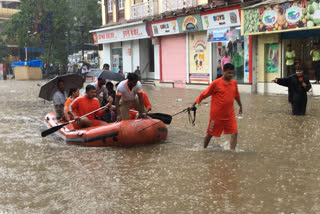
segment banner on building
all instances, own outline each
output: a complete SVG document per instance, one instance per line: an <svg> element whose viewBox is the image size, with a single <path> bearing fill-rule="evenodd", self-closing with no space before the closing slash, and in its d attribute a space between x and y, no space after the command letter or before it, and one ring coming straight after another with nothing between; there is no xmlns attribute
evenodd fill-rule
<svg viewBox="0 0 320 214"><path fill-rule="evenodd" d="M203 29L202 23L200 15L190 15L188 16L183 17L179 17L178 16L177 21L179 28L179 32L181 33L188 32L192 32L204 30Z"/></svg>
<svg viewBox="0 0 320 214"><path fill-rule="evenodd" d="M215 13L204 15L201 16L202 21L203 29L210 29L228 27L233 27L240 26L241 23L240 22L239 10L237 9L233 10L231 10Z"/></svg>
<svg viewBox="0 0 320 214"><path fill-rule="evenodd" d="M230 32L230 28L219 28L217 29L213 29L207 30L207 42L213 42L211 43L222 42L229 41Z"/></svg>
<svg viewBox="0 0 320 214"><path fill-rule="evenodd" d="M275 44L267 44L266 67L266 72L269 73L278 73L279 71L279 44L277 43L273 43Z"/></svg>
<svg viewBox="0 0 320 214"><path fill-rule="evenodd" d="M178 34L179 32L178 23L177 25L177 20L173 20L171 21L163 22L159 23L151 24L151 28L152 30L153 36L163 36L167 35Z"/></svg>
<svg viewBox="0 0 320 214"><path fill-rule="evenodd" d="M148 34L146 27L146 24L142 24L140 25L130 26L128 27L118 28L110 30L95 32L93 32L93 37L95 44L100 44L117 42L124 41L142 39L151 37Z"/></svg>
<svg viewBox="0 0 320 214"><path fill-rule="evenodd" d="M315 1L300 0L298 1L288 2L280 4L270 5L265 5L258 8L248 9L244 9L243 12L245 18L241 20L242 22L242 31L244 35L251 35L268 32L280 32L294 30L303 30L307 29L320 28L320 8L319 4Z"/></svg>

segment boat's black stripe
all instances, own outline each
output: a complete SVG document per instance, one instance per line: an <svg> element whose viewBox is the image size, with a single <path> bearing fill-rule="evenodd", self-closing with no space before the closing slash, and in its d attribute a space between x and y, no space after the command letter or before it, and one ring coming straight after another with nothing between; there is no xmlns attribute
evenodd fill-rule
<svg viewBox="0 0 320 214"><path fill-rule="evenodd" d="M161 132L168 132L167 128L160 128L159 126L158 131Z"/></svg>
<svg viewBox="0 0 320 214"><path fill-rule="evenodd" d="M114 132L113 132L106 134L97 136L89 138L66 138L66 142L71 142L86 143L102 139L111 138L109 137L114 137L118 136L118 131Z"/></svg>

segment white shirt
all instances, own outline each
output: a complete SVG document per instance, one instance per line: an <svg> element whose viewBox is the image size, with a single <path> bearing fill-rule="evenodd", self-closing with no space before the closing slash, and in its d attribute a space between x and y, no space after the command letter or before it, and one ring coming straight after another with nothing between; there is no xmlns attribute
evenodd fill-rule
<svg viewBox="0 0 320 214"><path fill-rule="evenodd" d="M136 96L138 92L142 92L142 86L139 80L136 85L136 86L133 87L132 90L130 90L127 84L128 82L128 80L123 80L125 81L120 82L118 86L116 91L116 95L120 95L122 101L131 101L135 100Z"/></svg>
<svg viewBox="0 0 320 214"><path fill-rule="evenodd" d="M56 114L56 118L57 116L58 118L63 116L62 114L61 116L57 110L57 106L56 108L57 105L62 105L62 109L64 108L64 104L66 100L67 96L67 92L66 94L65 90L63 94L60 90L57 90L53 95L53 102Z"/></svg>

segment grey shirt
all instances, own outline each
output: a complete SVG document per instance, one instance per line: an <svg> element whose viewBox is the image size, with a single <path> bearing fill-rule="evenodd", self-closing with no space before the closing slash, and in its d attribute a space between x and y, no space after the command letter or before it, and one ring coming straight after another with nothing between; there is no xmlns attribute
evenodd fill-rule
<svg viewBox="0 0 320 214"><path fill-rule="evenodd" d="M62 105L62 113L64 108L64 103L65 103L67 96L67 92L66 94L65 90L63 94L60 90L57 90L53 95L53 102L55 109L57 119L58 118L62 117L64 115L60 115L60 112L57 111L57 107L56 106L58 105Z"/></svg>

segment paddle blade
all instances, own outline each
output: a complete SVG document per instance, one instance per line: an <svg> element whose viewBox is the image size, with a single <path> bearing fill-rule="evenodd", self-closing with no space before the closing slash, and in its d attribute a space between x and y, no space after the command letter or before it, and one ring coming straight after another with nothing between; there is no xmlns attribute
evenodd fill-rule
<svg viewBox="0 0 320 214"><path fill-rule="evenodd" d="M57 131L66 125L70 123L66 123L64 124L60 124L62 125L55 126L42 132L41 135L42 137L46 137L46 136L51 134Z"/></svg>
<svg viewBox="0 0 320 214"><path fill-rule="evenodd" d="M166 124L170 124L172 120L172 116L167 114L159 113L149 113L151 114L146 114L150 117L154 119L156 119L160 120L164 123Z"/></svg>

